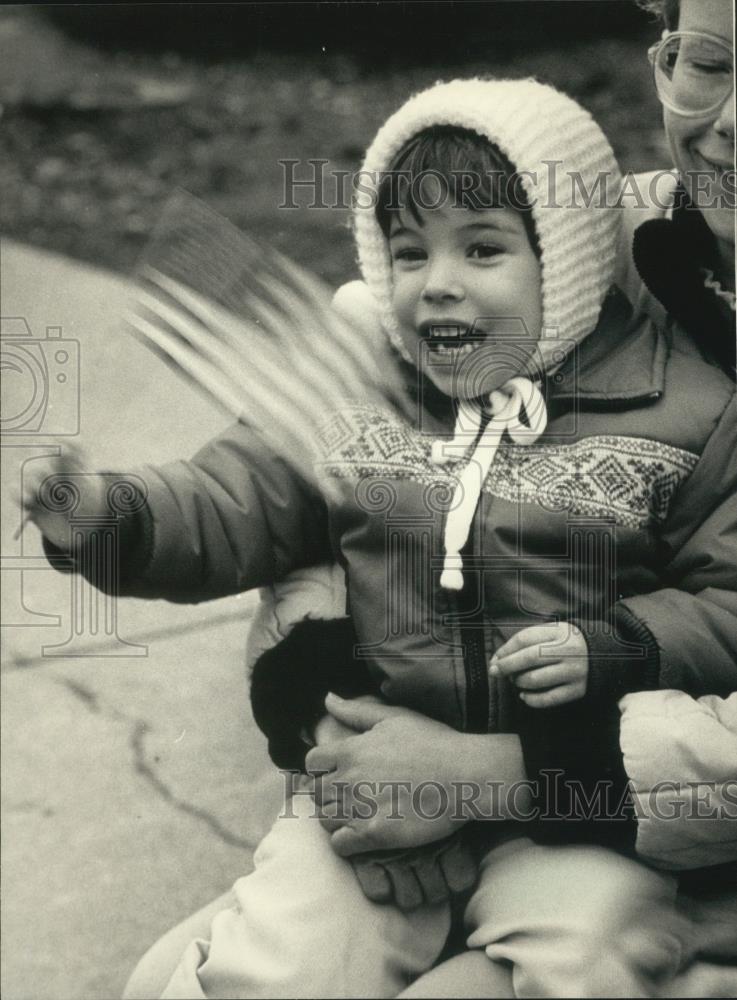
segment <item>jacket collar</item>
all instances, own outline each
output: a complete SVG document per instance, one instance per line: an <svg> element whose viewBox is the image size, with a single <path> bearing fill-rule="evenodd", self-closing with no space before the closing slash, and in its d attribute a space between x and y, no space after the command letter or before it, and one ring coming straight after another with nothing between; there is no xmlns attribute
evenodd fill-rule
<svg viewBox="0 0 737 1000"><path fill-rule="evenodd" d="M547 379L547 397L550 403L576 401L582 409L625 409L653 403L663 395L666 365L669 351L665 335L650 320L640 317L635 323L631 305L623 293L614 287L605 300L597 327L569 357L563 367Z"/></svg>
<svg viewBox="0 0 737 1000"><path fill-rule="evenodd" d="M701 349L727 373L735 377L734 313L715 293L704 286L705 269L716 270L716 242L701 212L694 208L682 187L677 187L671 217L645 221L635 230L632 243L632 257L638 272L647 288L661 303L669 315L692 336Z"/></svg>

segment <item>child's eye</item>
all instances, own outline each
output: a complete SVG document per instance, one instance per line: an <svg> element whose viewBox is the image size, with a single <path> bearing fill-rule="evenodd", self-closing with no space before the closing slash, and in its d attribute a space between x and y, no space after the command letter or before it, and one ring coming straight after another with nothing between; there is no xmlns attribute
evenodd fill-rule
<svg viewBox="0 0 737 1000"><path fill-rule="evenodd" d="M425 251L420 248L407 248L397 249L393 254L393 260L408 263L412 263L421 262L427 259L427 255Z"/></svg>
<svg viewBox="0 0 737 1000"><path fill-rule="evenodd" d="M490 259L502 253L502 249L496 245L488 243L476 244L469 248L468 256L474 259Z"/></svg>

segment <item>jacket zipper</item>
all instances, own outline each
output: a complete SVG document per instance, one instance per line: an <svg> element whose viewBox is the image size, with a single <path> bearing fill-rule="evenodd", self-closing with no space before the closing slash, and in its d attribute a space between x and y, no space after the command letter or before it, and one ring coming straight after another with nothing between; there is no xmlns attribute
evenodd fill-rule
<svg viewBox="0 0 737 1000"><path fill-rule="evenodd" d="M461 623L464 668L466 683L466 732L485 733L489 731L489 682L484 630L483 607L479 592L479 579L483 574L463 569L464 587L457 595L458 609L463 615ZM471 538L462 554L464 566L473 561L473 544Z"/></svg>

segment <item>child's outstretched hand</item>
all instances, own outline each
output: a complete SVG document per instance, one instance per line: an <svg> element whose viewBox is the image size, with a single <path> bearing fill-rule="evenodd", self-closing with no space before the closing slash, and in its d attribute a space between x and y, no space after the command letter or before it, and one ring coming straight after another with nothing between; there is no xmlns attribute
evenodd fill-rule
<svg viewBox="0 0 737 1000"><path fill-rule="evenodd" d="M44 461L29 462L29 471L24 478L21 504L26 518L36 524L44 536L58 548L65 549L69 543L69 522L72 515L100 516L108 513L106 499L107 483L102 475L86 472L83 454L75 447L65 444L62 454Z"/></svg>
<svg viewBox="0 0 737 1000"><path fill-rule="evenodd" d="M588 646L582 632L568 621L521 629L497 650L491 660L490 671L492 676L505 675L518 689L522 700L532 708L543 708L557 706L582 698L586 692L589 666Z"/></svg>

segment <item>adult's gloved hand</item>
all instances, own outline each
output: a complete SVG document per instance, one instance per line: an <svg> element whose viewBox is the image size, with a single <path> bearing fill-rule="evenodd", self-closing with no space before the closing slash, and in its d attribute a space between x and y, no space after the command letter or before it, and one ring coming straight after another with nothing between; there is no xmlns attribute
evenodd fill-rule
<svg viewBox="0 0 737 1000"><path fill-rule="evenodd" d="M473 852L464 840L463 830L435 842L408 849L373 851L349 857L364 894L376 903L393 903L403 910L410 910L424 904L436 904L449 900L453 894L462 892L474 886L478 872L478 866Z"/></svg>
<svg viewBox="0 0 737 1000"><path fill-rule="evenodd" d="M305 739L305 734L314 732L319 721L326 715L325 697L331 690L346 698L376 693L377 687L365 661L354 657L354 648L357 642L351 618L326 621L309 620L298 623L286 638L264 653L254 665L251 681L251 703L255 722L267 737L270 757L278 767L303 771L306 754L315 741Z"/></svg>

